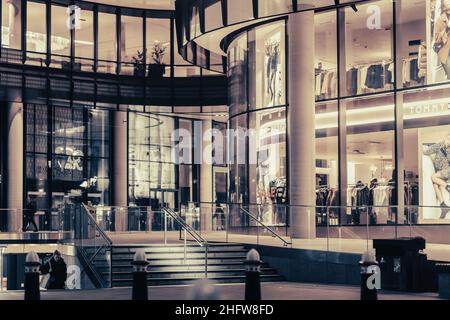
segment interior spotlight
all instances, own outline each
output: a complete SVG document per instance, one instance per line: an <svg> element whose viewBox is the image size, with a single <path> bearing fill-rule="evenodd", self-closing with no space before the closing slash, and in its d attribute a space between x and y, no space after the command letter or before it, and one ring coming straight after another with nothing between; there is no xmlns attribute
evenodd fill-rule
<svg viewBox="0 0 450 320"><path fill-rule="evenodd" d="M356 4L352 4L351 7L352 8L354 12L358 12L358 8L357 8Z"/></svg>

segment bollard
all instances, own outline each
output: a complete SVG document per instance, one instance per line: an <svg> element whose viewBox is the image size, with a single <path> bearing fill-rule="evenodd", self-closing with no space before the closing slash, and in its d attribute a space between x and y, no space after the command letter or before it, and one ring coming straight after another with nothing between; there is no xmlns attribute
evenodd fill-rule
<svg viewBox="0 0 450 320"><path fill-rule="evenodd" d="M25 295L24 300L30 301L31 300L40 300L40 280L39 282L40 272L39 268L40 266L40 260L38 256L35 252L31 252L27 254L25 264Z"/></svg>
<svg viewBox="0 0 450 320"><path fill-rule="evenodd" d="M261 292L260 271L261 265L260 256L257 250L253 249L248 252L246 260L244 263L246 267L245 293L245 300L250 301L261 301Z"/></svg>
<svg viewBox="0 0 450 320"><path fill-rule="evenodd" d="M133 273L132 296L132 300L136 300L141 301L148 300L147 275L147 270L149 263L146 259L145 250L141 249L135 253L133 262L131 263L133 266Z"/></svg>
<svg viewBox="0 0 450 320"><path fill-rule="evenodd" d="M362 261L360 261L361 275L361 290L360 299L365 301L369 301L378 300L378 295L377 290L381 289L381 277L379 265L373 252L367 251L362 257Z"/></svg>

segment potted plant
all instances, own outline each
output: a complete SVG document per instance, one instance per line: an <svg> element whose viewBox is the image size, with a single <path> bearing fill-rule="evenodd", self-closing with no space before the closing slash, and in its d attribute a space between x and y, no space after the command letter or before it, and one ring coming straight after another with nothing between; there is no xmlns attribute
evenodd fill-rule
<svg viewBox="0 0 450 320"><path fill-rule="evenodd" d="M134 67L134 76L145 76L145 57L146 51L140 52L138 49L137 54L137 56L133 56L132 59L132 60Z"/></svg>
<svg viewBox="0 0 450 320"><path fill-rule="evenodd" d="M166 51L167 46L156 40L152 48L152 60L153 58L152 64L149 65L148 73L149 77L154 78L161 78L164 76L165 72L165 65L163 61Z"/></svg>

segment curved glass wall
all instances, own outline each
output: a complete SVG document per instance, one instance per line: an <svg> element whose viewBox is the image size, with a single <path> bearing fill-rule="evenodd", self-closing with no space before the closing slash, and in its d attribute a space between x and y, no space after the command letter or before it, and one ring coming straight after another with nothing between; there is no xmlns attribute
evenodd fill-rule
<svg viewBox="0 0 450 320"><path fill-rule="evenodd" d="M412 224L448 224L450 220L450 180L447 174L448 161L440 161L448 146L448 108L450 91L446 74L448 51L439 22L445 20L445 11L440 1L394 2L385 0L359 2L355 10L349 5L315 13L315 40L316 158L317 224L321 226L334 225L353 227L369 225L376 226L398 226L398 229L373 229L373 237L392 237L404 234L400 227ZM236 134L230 145L230 201L247 205L260 204L276 204L290 199L279 199L270 196L276 188L270 188L279 182L282 186L292 164L286 160L286 143L290 138L286 128L286 114L289 108L285 94L287 87L285 72L294 61L286 61L285 22L288 17L245 30L233 38L228 47L228 68L230 103L230 129L248 133ZM280 37L279 55L272 52L272 37ZM270 99L273 86L273 73L275 80L276 103ZM367 201L357 196L362 189L367 191ZM274 140L275 134L266 132L268 127L270 132L277 131L281 138ZM272 147L278 154L267 164L272 154ZM266 222L276 224L274 219L264 218Z"/></svg>
<svg viewBox="0 0 450 320"><path fill-rule="evenodd" d="M258 214L261 220L268 225L286 224L285 215L280 215L275 204L287 204L286 184L287 180L286 141L286 61L285 50L286 28L285 21L283 20L249 30L234 40L228 52L228 64L230 103L230 127L233 131L229 146L230 150L230 201L234 203L255 204L265 205L259 207ZM248 87L241 85L247 83Z"/></svg>

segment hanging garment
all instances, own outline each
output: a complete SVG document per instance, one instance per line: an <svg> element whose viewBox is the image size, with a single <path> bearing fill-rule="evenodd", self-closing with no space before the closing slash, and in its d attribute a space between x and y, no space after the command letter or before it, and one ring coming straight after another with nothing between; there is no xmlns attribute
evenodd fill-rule
<svg viewBox="0 0 450 320"><path fill-rule="evenodd" d="M368 69L367 73L366 82L365 83L366 87L373 89L380 89L384 88L384 77L383 79L384 68L382 64L379 64L375 65L371 65Z"/></svg>
<svg viewBox="0 0 450 320"><path fill-rule="evenodd" d="M358 69L354 67L348 71L347 74L347 91L349 95L356 95L358 90Z"/></svg>
<svg viewBox="0 0 450 320"><path fill-rule="evenodd" d="M427 75L428 62L427 59L427 48L426 44L421 44L420 48L419 46L418 64L418 68L419 70L418 75L420 79L425 78Z"/></svg>
<svg viewBox="0 0 450 320"><path fill-rule="evenodd" d="M410 60L410 80L418 82L419 81L419 77L418 60L417 58Z"/></svg>

